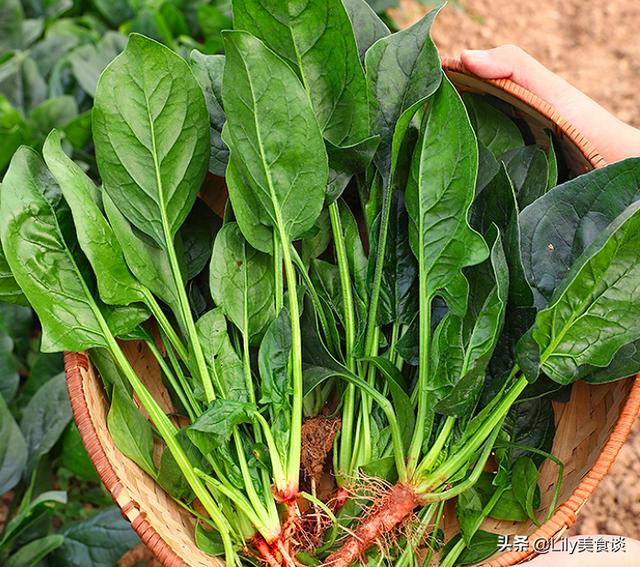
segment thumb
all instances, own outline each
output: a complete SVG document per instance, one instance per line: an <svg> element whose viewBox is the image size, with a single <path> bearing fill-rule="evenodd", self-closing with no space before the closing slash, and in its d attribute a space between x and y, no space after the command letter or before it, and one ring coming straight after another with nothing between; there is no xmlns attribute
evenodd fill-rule
<svg viewBox="0 0 640 567"><path fill-rule="evenodd" d="M514 67L513 56L506 51L505 46L487 50L464 50L461 54L461 60L466 69L478 76L487 79L492 79L511 78Z"/></svg>
<svg viewBox="0 0 640 567"><path fill-rule="evenodd" d="M518 84L551 103L562 104L567 97L574 97L575 89L564 80L545 67L521 48L513 45L504 45L499 47L487 50L466 50L461 53L461 60L466 69L478 76L485 79L510 79Z"/></svg>

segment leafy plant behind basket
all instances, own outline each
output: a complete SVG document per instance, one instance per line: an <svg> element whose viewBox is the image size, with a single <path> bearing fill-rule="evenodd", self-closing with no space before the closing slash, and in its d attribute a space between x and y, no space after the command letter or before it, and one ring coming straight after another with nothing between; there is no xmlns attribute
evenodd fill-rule
<svg viewBox="0 0 640 567"><path fill-rule="evenodd" d="M498 536L479 530L485 518L540 522L539 466L549 457L560 470L549 513L557 501L563 464L550 454L554 435L552 398L578 378L602 383L640 371L635 353L640 330L633 316L637 293L638 160L629 160L557 184L560 158L550 135L546 147L524 144L532 135L487 97L458 93L441 70L438 53L428 34L439 8L408 29L392 34L362 2L314 2L302 13L242 0L234 2L236 30L223 33L225 56L192 53L190 63L157 42L135 34L98 81L92 120L99 180L92 179L64 151L62 134L54 129L43 144L42 156L25 146L16 152L5 176L0 204L0 235L7 263L6 292L33 305L43 326L43 351L89 350L110 401L108 427L116 445L197 518L196 545L231 564L258 558L271 565L292 565L295 558L345 567L365 555L375 561L384 559L375 543L415 513L418 527L385 552L384 560L399 567L414 565L426 540L427 564L438 542L445 501L455 498L460 533L443 548L444 565L481 561L495 550ZM164 410L121 349L128 340L141 341L158 366L174 407ZM220 227L196 196L207 191L207 168L224 175L230 198ZM320 491L324 473L334 472L337 486L328 496ZM493 453L497 474L484 472ZM320 519L311 521L303 505Z"/></svg>
<svg viewBox="0 0 640 567"><path fill-rule="evenodd" d="M39 336L35 335L34 318L31 308L3 303L0 307L0 325L3 348L0 406L0 491L6 512L0 537L0 557L3 565L16 566L47 565L87 565L83 558L91 557L91 565L111 565L140 540L112 504L109 496L99 484L99 479L82 445L77 428L72 423L61 354L39 353Z"/></svg>

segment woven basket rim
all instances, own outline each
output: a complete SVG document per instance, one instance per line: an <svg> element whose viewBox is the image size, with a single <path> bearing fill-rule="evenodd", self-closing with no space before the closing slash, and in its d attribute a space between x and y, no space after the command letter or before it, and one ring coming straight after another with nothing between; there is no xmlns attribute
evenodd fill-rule
<svg viewBox="0 0 640 567"><path fill-rule="evenodd" d="M640 410L640 374L635 378L628 378L634 381L615 427L594 464L567 501L560 506L549 519L529 537L530 542L540 538L549 539L559 538L575 522L577 514L609 470L626 439ZM125 485L124 480L119 478L111 464L94 427L84 391L82 371L87 371L90 363L86 354L65 352L64 357L67 385L73 414L82 440L99 476L125 518L130 510L135 508L143 512L136 501L123 503L117 500ZM593 145L584 135L557 112L551 105L510 79L485 80L469 73L458 58L442 58L444 72L461 74L473 77L514 97L552 122L557 131L562 133L575 145L594 168L602 167L607 164ZM131 524L143 542L165 567L190 567L158 533L146 519L144 513L140 513ZM528 551L503 553L484 565L490 567L504 567L516 564L532 554L531 545Z"/></svg>

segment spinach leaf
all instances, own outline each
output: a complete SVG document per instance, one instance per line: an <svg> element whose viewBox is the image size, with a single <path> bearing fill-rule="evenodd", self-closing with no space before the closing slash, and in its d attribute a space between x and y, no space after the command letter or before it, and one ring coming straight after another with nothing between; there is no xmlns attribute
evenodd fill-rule
<svg viewBox="0 0 640 567"><path fill-rule="evenodd" d="M73 215L76 232L80 246L91 263L97 278L97 283L101 299L109 304L126 305L143 299L142 289L127 267L120 244L99 208L101 197L97 188L83 170L62 151L60 132L53 130L45 142L43 152L44 159L56 179Z"/></svg>
<svg viewBox="0 0 640 567"><path fill-rule="evenodd" d="M519 205L521 209L532 203L547 192L549 173L547 159L542 149L537 146L526 146L508 151L501 156L501 160L505 165L510 178L513 182Z"/></svg>
<svg viewBox="0 0 640 567"><path fill-rule="evenodd" d="M555 431L554 413L552 403L548 398L539 398L520 402L512 407L507 416L503 425L501 435L511 444L534 448L547 452L551 452ZM520 458L524 456L530 457L536 465L540 466L544 458L540 455L519 447L508 447L496 449L496 456L501 469L511 471L513 464Z"/></svg>
<svg viewBox="0 0 640 567"><path fill-rule="evenodd" d="M24 15L22 6L19 0L2 0L0 3L0 54L15 50L20 50L23 46L23 40L22 31L24 20Z"/></svg>
<svg viewBox="0 0 640 567"><path fill-rule="evenodd" d="M475 138L459 96L449 81L445 78L432 98L424 117L420 141L413 158L410 178L405 197L409 220L409 236L411 248L418 261L420 277L420 295L430 299L441 293L453 314L463 315L466 311L468 283L462 272L462 268L482 262L487 256L487 248L481 236L470 227L467 221L467 215L473 196L477 171L477 148ZM448 136L445 132L456 132L455 136Z"/></svg>
<svg viewBox="0 0 640 567"><path fill-rule="evenodd" d="M416 285L418 274L418 269L416 259L412 253L409 245L408 216L405 208L404 195L398 191L392 195L391 211L380 290L380 302L378 310L378 324L382 325L394 322L401 324L409 324L414 317L418 309L418 297L416 291ZM369 259L368 274L369 283L373 280L374 262L375 258L372 254ZM377 227L376 224L371 232L373 236L371 244L373 250L377 249Z"/></svg>
<svg viewBox="0 0 640 567"><path fill-rule="evenodd" d="M209 164L209 171L218 176L224 176L229 157L229 151L222 139L222 131L225 120L225 116L222 104L222 81L225 59L223 55L207 55L195 50L190 55L191 68L204 93L208 112L211 131L211 140Z"/></svg>
<svg viewBox="0 0 640 567"><path fill-rule="evenodd" d="M215 240L210 269L210 283L212 296L216 304L220 306L225 314L242 333L246 335L247 340L258 341L275 315L274 291L275 279L272 259L267 255L251 247L245 240L237 223L228 223L220 231Z"/></svg>
<svg viewBox="0 0 640 567"><path fill-rule="evenodd" d="M205 174L208 160L210 135L205 101L200 87L184 60L167 48L137 34L132 34L125 51L114 60L103 73L98 84L93 113L93 127L97 162L106 192L126 218L137 228L149 236L161 247L168 248L173 244L173 238L192 207Z"/></svg>
<svg viewBox="0 0 640 567"><path fill-rule="evenodd" d="M582 253L607 226L631 204L640 199L640 158L632 158L601 169L597 169L561 184L522 211L519 218L522 235L522 255L526 276L534 292L536 307L541 308L546 306L554 291L571 266Z"/></svg>
<svg viewBox="0 0 640 567"><path fill-rule="evenodd" d="M106 346L104 333L125 334L140 323L146 316L121 319L112 318L110 327L108 321L113 311L98 305L91 296L88 284L64 238L62 230L70 224L58 207L59 191L50 178L44 187L47 193L42 193L43 184L39 178L49 176L43 163L30 148L22 148L16 153L4 180L4 190L0 208L0 234L7 259L17 281L38 315L43 328L42 351L53 352L60 350L82 351L88 348Z"/></svg>
<svg viewBox="0 0 640 567"><path fill-rule="evenodd" d="M619 216L606 231L595 240L575 263L552 297L549 307L539 312L530 334L523 342L520 355L526 357L539 348L540 356L539 368L556 382L563 384L571 383L578 377L580 366L587 364L602 367L607 366L621 347L640 338L640 328L632 315L638 302L636 290L640 282L640 267L636 261L637 249L637 239L640 234L640 205L634 204Z"/></svg>
<svg viewBox="0 0 640 567"><path fill-rule="evenodd" d="M33 567L37 565L48 555L56 549L60 547L64 541L64 536L55 534L42 537L34 540L21 547L6 560L5 567Z"/></svg>
<svg viewBox="0 0 640 567"><path fill-rule="evenodd" d="M513 465L512 476L512 483L513 495L532 521L537 522L535 515L535 497L539 490L537 483L539 478L539 472L533 460L529 457L523 456L518 459Z"/></svg>
<svg viewBox="0 0 640 567"><path fill-rule="evenodd" d="M466 93L463 98L466 108L480 144L490 150L495 157L499 158L508 151L523 147L524 143L521 133L515 123L502 112L486 101L484 96L470 93Z"/></svg>
<svg viewBox="0 0 640 567"><path fill-rule="evenodd" d="M436 411L448 415L463 417L470 416L482 388L485 372L495 348L503 325L508 295L508 270L500 238L494 225L492 237L494 241L489 261L468 271L468 276L471 283L469 309L456 334L463 340L453 352L458 353L463 346L464 357L460 360L459 374L454 376L446 395L436 404ZM439 355L448 358L450 350L445 348ZM489 290L483 289L490 281L492 286ZM450 366L450 361L445 361L446 366ZM438 375L437 365L434 374Z"/></svg>
<svg viewBox="0 0 640 567"><path fill-rule="evenodd" d="M369 98L372 133L380 134L380 143L375 162L387 185L389 178L394 171L401 145L412 118L424 101L436 91L442 79L442 74L439 56L430 36L430 29L440 9L436 8L411 27L380 39L367 51L365 59L366 75Z"/></svg>
<svg viewBox="0 0 640 567"><path fill-rule="evenodd" d="M0 300L4 303L14 303L20 305L26 305L27 301L12 273L2 249L0 247Z"/></svg>
<svg viewBox="0 0 640 567"><path fill-rule="evenodd" d="M291 1L267 4L256 0L233 0L234 28L248 31L260 39L271 49L295 68L308 92L321 129L326 139L336 146L349 146L367 137L369 124L364 72L360 63L357 45L349 18L341 0L309 0L302 9Z"/></svg>
<svg viewBox="0 0 640 567"><path fill-rule="evenodd" d="M110 434L118 450L133 461L152 477L156 477L156 469L153 459L153 431L151 425L135 405L132 399L119 388L115 388L112 393L112 401L110 410L107 417L107 423Z"/></svg>
<svg viewBox="0 0 640 567"><path fill-rule="evenodd" d="M351 22L351 26L354 32L360 58L364 62L365 55L367 51L378 39L388 36L390 32L387 26L372 9L366 0L344 0L344 5Z"/></svg>
<svg viewBox="0 0 640 567"><path fill-rule="evenodd" d="M286 308L283 308L276 319L269 326L260 345L258 360L261 379L261 394L260 403L271 404L276 413L288 409L291 386L289 374L289 360L292 346L289 314Z"/></svg>
<svg viewBox="0 0 640 567"><path fill-rule="evenodd" d="M121 512L116 506L112 506L81 522L69 526L63 529L64 543L54 552L53 559L59 567L85 567L89 565L93 567L110 567L121 558L126 551L138 544L140 540L127 520L123 518Z"/></svg>
<svg viewBox="0 0 640 567"><path fill-rule="evenodd" d="M227 323L222 312L222 308L218 307L202 315L196 323L199 338L206 360L222 387L223 395L228 398L241 401L248 401L248 395L242 362L231 342L227 329Z"/></svg>
<svg viewBox="0 0 640 567"><path fill-rule="evenodd" d="M19 538L19 536L31 527L35 525L48 514L50 514L57 505L67 503L67 494L63 491L55 491L51 490L40 494L32 500L24 499L15 516L8 521L5 526L2 540L4 545Z"/></svg>
<svg viewBox="0 0 640 567"><path fill-rule="evenodd" d="M165 252L158 244L130 223L115 205L107 193L103 193L102 196L105 212L118 242L120 243L127 265L137 280L173 309L175 314L179 314L179 294L169 261Z"/></svg>
<svg viewBox="0 0 640 567"><path fill-rule="evenodd" d="M193 423L187 428L186 433L188 437L201 452L205 455L224 444L229 442L235 428L239 425L245 423L250 423L253 419L252 415L256 405L236 400L229 400L217 399L211 402L207 410Z"/></svg>
<svg viewBox="0 0 640 567"><path fill-rule="evenodd" d="M201 199L197 199L186 220L179 232L184 258L186 279L190 281L202 272L210 260L215 236L222 224L220 219Z"/></svg>
<svg viewBox="0 0 640 567"><path fill-rule="evenodd" d="M99 77L110 62L125 49L126 37L122 34L111 31L107 31L98 43L94 44L87 44L79 46L69 53L68 58L73 74L79 85L88 95L94 98Z"/></svg>
<svg viewBox="0 0 640 567"><path fill-rule="evenodd" d="M249 184L245 192L239 193L235 184L229 184L230 198L241 228L246 237L253 230L244 224L239 210L253 209L261 224L276 229L283 246L305 234L313 225L322 208L328 172L327 159L321 132L305 91L290 67L256 38L245 32L225 32L226 60L223 83L223 98L227 119L224 136L234 155L242 156L236 164ZM275 135L283 124L291 125L285 137Z"/></svg>

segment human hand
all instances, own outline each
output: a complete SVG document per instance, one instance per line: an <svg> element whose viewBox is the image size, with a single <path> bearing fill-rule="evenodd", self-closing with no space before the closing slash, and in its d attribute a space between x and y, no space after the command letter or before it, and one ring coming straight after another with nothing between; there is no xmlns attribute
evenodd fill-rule
<svg viewBox="0 0 640 567"><path fill-rule="evenodd" d="M609 164L633 156L640 156L640 131L622 122L593 100L565 80L548 69L519 47L512 45L504 45L490 50L466 50L462 52L461 59L465 68L482 78L489 79L509 78L527 89L550 104L566 119L581 131Z"/></svg>

